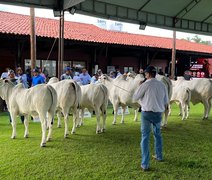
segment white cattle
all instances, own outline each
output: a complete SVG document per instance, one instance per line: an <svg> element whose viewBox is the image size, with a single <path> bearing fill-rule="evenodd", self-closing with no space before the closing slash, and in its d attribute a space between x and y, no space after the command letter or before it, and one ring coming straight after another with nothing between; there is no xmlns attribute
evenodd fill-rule
<svg viewBox="0 0 212 180"><path fill-rule="evenodd" d="M24 122L25 126L25 130L24 137L28 137L29 132L28 129L28 116L30 115L34 116L38 115L41 122L42 132L42 136L41 147L45 146L47 141L51 139L52 131L52 125L51 123L55 113L57 102L57 95L55 90L50 86L43 84L38 85L29 89L25 89L22 84L19 84L15 86L9 81L7 80L0 80L0 96L6 101L11 117L13 130L11 138L16 138L16 121L17 115L22 114L25 118ZM46 136L47 122L49 127L49 132L46 140ZM48 117L48 121L46 121L46 114Z"/></svg>
<svg viewBox="0 0 212 180"><path fill-rule="evenodd" d="M99 84L91 84L80 86L82 91L82 95L80 107L81 109L81 116L80 120L79 125L82 125L83 124L83 120L84 110L86 107L91 113L94 109L96 115L97 121L96 133L104 132L106 127L105 123L106 121L106 113L108 102L108 91L106 87L102 84L98 83ZM102 112L103 125L101 130L100 123L100 116Z"/></svg>
<svg viewBox="0 0 212 180"><path fill-rule="evenodd" d="M208 119L208 118L210 111L211 107L212 91L212 81L209 79L203 78L199 79L195 79L188 81L183 79L185 78L181 77L176 81L177 85L177 86L181 87L183 86L189 88L191 92L191 100L192 104L197 105L195 104L202 103L204 106L204 114L202 119Z"/></svg>
<svg viewBox="0 0 212 180"><path fill-rule="evenodd" d="M161 75L157 74L156 77L156 79L164 83L167 89L168 93L169 101L171 98L173 89L172 91L172 85L171 81L168 77ZM164 114L165 118L164 116L162 123L162 126L165 127L167 126L169 111L169 107L167 104L167 108L166 106Z"/></svg>
<svg viewBox="0 0 212 180"><path fill-rule="evenodd" d="M59 127L61 127L61 112L62 112L64 116L65 128L64 138L68 137L69 133L68 128L68 120L69 114L71 111L72 109L73 115L73 125L71 133L75 133L78 116L77 107L78 109L81 99L81 89L79 85L75 81L71 80L65 80L59 81L58 78L54 77L50 79L48 83L50 85L56 90L58 98L57 108L58 126Z"/></svg>
<svg viewBox="0 0 212 180"><path fill-rule="evenodd" d="M190 106L191 92L189 88L182 85L179 85L176 81L172 81L173 89L172 95L170 100L170 104L173 104L171 103L175 102L179 103L180 111L180 115L182 115L182 120L187 119L189 115ZM170 110L169 115L171 112L171 108L168 109Z"/></svg>
<svg viewBox="0 0 212 180"><path fill-rule="evenodd" d="M109 98L113 106L114 112L114 117L113 124L116 124L117 114L119 105L120 106L123 108L122 115L121 123L124 123L124 116L126 107L129 106L135 109L135 116L134 121L137 121L138 117L138 109L140 106L138 102L132 100L134 99L132 98L135 91L140 84L138 82L131 78L127 80L121 76L115 79L113 79L108 76L104 74L98 79L107 87L107 88L109 92ZM139 78L139 82L141 81Z"/></svg>

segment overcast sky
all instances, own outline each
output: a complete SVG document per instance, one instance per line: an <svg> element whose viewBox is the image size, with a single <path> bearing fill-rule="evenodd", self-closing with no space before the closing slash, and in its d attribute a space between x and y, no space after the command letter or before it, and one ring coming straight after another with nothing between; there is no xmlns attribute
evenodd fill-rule
<svg viewBox="0 0 212 180"><path fill-rule="evenodd" d="M134 24L124 23L123 24L123 31L126 32L138 34L150 35L164 37L169 37L171 38L173 34L173 32L169 30L159 29L161 28L155 28L147 26L145 30L139 30L139 26ZM80 22L84 23L88 23L96 25L97 23L97 19L92 17L76 14L72 15L67 12L65 12L65 20L68 21ZM0 4L0 11L4 11L16 13L21 14L29 15L29 8L26 7L14 6ZM53 12L52 10L40 9L35 9L35 16L38 17L54 18L53 14ZM187 33L185 33L177 31L177 38L180 39L189 37L191 38L195 36L195 34ZM212 37L208 36L200 35L198 36L201 37L202 40L212 41ZM107 22L108 26L114 22L109 20ZM55 19L59 19L57 18L55 18Z"/></svg>

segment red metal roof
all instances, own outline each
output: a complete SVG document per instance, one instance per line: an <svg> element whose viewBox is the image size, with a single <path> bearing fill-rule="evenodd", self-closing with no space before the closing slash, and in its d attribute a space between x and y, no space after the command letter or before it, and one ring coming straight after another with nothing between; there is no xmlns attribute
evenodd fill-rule
<svg viewBox="0 0 212 180"><path fill-rule="evenodd" d="M66 21L65 26L64 38L66 39L82 41L102 43L115 44L134 46L154 47L157 48L172 49L172 38L167 38L151 36L134 34L119 32L110 31L102 29L90 24L72 22ZM30 35L30 16L11 13L5 12L0 12L0 33L14 34L21 35ZM57 38L59 33L58 32L59 21L54 19L40 18L36 17L36 34L37 36L53 38ZM176 48L177 50L197 52L208 53L212 53L212 46L177 39L176 42Z"/></svg>

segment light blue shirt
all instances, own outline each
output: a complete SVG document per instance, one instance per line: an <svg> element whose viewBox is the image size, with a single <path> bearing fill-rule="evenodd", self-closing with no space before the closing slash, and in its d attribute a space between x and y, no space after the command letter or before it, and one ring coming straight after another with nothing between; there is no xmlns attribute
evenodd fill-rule
<svg viewBox="0 0 212 180"><path fill-rule="evenodd" d="M90 83L91 79L90 75L87 73L85 74L81 73L79 77L80 77L81 80L83 85L86 85Z"/></svg>
<svg viewBox="0 0 212 180"><path fill-rule="evenodd" d="M167 89L163 83L154 78L150 78L152 79L148 79L147 81L140 85L136 91L133 96L133 99L137 101L139 100L139 102L142 108L142 111L162 112L166 111L165 110L165 107L168 103L168 93Z"/></svg>
<svg viewBox="0 0 212 180"><path fill-rule="evenodd" d="M17 76L19 75L16 76L17 80L17 82L21 82L22 83L24 88L28 88L29 86L27 81L27 77L26 74L22 74L22 75Z"/></svg>

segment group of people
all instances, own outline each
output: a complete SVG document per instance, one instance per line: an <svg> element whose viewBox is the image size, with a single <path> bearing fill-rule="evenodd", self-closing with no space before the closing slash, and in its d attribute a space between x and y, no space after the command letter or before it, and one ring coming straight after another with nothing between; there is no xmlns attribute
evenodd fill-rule
<svg viewBox="0 0 212 180"><path fill-rule="evenodd" d="M73 71L75 70L70 67L71 66L66 66L64 69L64 73L61 75L60 80L68 79L72 79L78 83L82 85L86 85L92 83L98 83L98 79L103 73L101 69L98 69L96 73L94 73L92 77L89 74L87 70L88 69L83 68L81 71L81 73L77 71ZM114 70L116 71L111 71L109 74L109 75L111 78L115 78L121 75L122 75L119 70L119 69Z"/></svg>

